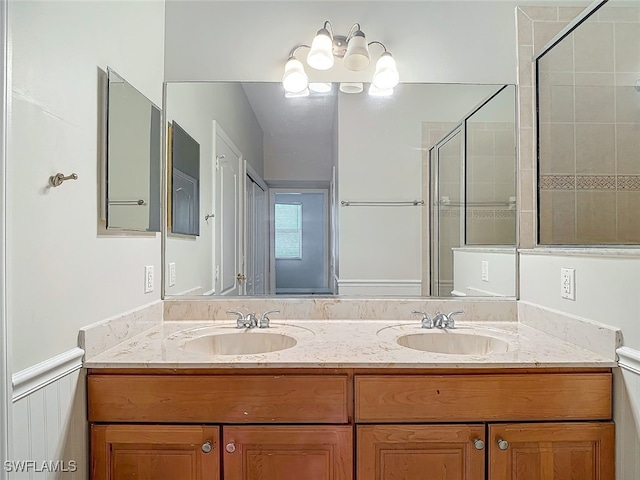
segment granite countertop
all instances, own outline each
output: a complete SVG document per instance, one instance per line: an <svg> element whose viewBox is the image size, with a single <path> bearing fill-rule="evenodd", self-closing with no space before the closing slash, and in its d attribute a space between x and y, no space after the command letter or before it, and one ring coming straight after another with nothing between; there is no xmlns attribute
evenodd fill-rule
<svg viewBox="0 0 640 480"><path fill-rule="evenodd" d="M517 322L461 322L451 331L421 329L419 321L396 322L387 320L335 320L331 321L291 320L273 320L269 329L237 329L233 321L165 321L95 356L85 359L86 368L290 368L545 368L616 367L615 361ZM464 355L426 352L401 346L396 341L403 335L421 333L436 335L483 334L496 338L505 351L479 355ZM289 348L269 353L236 355L215 355L204 351L203 340L192 341L208 335L259 335L279 333L295 338L297 343Z"/></svg>

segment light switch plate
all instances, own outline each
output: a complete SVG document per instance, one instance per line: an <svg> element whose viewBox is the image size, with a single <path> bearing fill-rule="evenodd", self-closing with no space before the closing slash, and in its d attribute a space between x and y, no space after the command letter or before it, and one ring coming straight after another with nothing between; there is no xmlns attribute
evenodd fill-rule
<svg viewBox="0 0 640 480"><path fill-rule="evenodd" d="M489 262L487 261L481 261L481 280L485 282L489 282Z"/></svg>
<svg viewBox="0 0 640 480"><path fill-rule="evenodd" d="M154 286L154 267L152 266L145 266L145 286L144 290L145 294L153 292Z"/></svg>
<svg viewBox="0 0 640 480"><path fill-rule="evenodd" d="M176 282L176 267L175 262L171 262L168 266L169 266L169 286L174 286Z"/></svg>
<svg viewBox="0 0 640 480"><path fill-rule="evenodd" d="M575 269L567 268L561 268L561 297L567 299L575 301Z"/></svg>

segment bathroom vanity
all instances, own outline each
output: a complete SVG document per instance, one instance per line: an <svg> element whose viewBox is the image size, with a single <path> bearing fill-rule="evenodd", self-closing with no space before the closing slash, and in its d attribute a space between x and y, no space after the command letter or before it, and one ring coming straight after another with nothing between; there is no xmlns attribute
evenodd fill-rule
<svg viewBox="0 0 640 480"><path fill-rule="evenodd" d="M570 478L610 480L614 479L614 427L612 421L612 361L516 323L481 329L495 332L496 338L509 339L507 351L472 355L426 352L398 345L399 337L422 333L417 325L404 323L389 327L389 322L356 321L352 322L303 322L275 327L273 334L295 335L301 325L314 335L301 334L295 347L262 354L236 355L208 355L202 351L190 351L188 346L208 336L237 334L232 326L187 322L168 322L151 332L102 354L88 362L88 412L91 429L92 479L279 479L387 480L423 478L478 480ZM474 335L478 328L464 327L434 335ZM247 335L264 332L242 331Z"/></svg>

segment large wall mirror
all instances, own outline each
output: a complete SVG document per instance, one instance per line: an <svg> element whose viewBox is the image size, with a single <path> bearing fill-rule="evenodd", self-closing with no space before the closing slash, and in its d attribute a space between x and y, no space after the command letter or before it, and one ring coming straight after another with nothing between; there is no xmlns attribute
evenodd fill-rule
<svg viewBox="0 0 640 480"><path fill-rule="evenodd" d="M515 86L495 85L445 84L399 84L391 97L341 93L337 84L327 86L328 92L287 99L280 83L217 82L213 83L168 83L165 90L166 122L178 122L200 146L200 212L198 237L164 236L165 295L214 295L479 296L488 295L515 297ZM462 223L468 217L467 233L452 245L443 248L431 225L431 212L443 202L431 193L445 182L457 183L460 195L449 195L450 202L462 204ZM462 246L474 257L462 270L480 286L474 290L452 287L432 290L431 256L440 249L451 255ZM439 160L448 176L438 177L432 169L431 149L458 128L464 129L460 144L447 161ZM510 272L499 269L492 255L501 254L511 257ZM498 290L486 285L486 277L511 281L510 288ZM479 205L466 209L466 198Z"/></svg>
<svg viewBox="0 0 640 480"><path fill-rule="evenodd" d="M110 230L153 232L160 232L161 214L160 200L161 190L161 112L159 108L112 69L108 69L106 123L106 197L103 215L106 221L106 228Z"/></svg>

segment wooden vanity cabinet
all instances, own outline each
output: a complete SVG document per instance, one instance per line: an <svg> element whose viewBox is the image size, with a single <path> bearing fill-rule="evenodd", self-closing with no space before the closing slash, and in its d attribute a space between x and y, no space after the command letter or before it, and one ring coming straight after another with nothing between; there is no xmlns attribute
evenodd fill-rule
<svg viewBox="0 0 640 480"><path fill-rule="evenodd" d="M502 371L438 371L348 370L254 370L231 374L227 371L90 371L88 377L88 409L91 428L91 480L99 480L349 480L413 480L417 478L436 478L440 480L614 480L614 426L612 422L611 373L609 369Z"/></svg>
<svg viewBox="0 0 640 480"><path fill-rule="evenodd" d="M220 476L219 428L214 426L137 425L91 425L91 478L109 480L218 480Z"/></svg>

